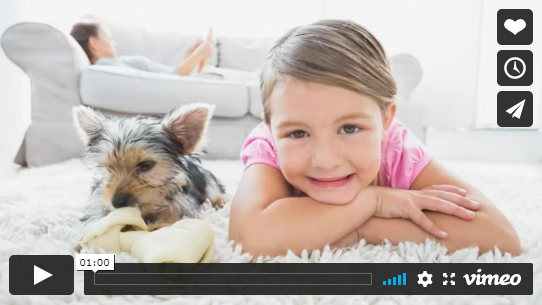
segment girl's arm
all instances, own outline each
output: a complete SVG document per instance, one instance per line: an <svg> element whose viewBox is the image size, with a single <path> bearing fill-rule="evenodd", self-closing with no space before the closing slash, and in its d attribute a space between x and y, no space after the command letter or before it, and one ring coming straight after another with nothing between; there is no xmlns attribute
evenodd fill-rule
<svg viewBox="0 0 542 305"><path fill-rule="evenodd" d="M270 166L262 164L254 164L246 169L233 199L230 215L229 239L242 243L244 252L249 252L257 255L278 255L285 254L288 249L299 255L304 248L310 250L323 248L326 244L332 244L348 233L353 231L370 218L375 211L377 204L374 187L369 187L359 192L351 203L344 205L335 205L323 204L308 197L298 198L292 196L290 186L279 171Z"/></svg>
<svg viewBox="0 0 542 305"><path fill-rule="evenodd" d="M472 185L456 176L434 160L429 163L415 180L410 190L420 190L433 185L453 185L467 190L467 197L479 203L480 205L473 220L467 221L457 217L436 212L424 211L427 216L439 227L448 233L448 237L444 239L439 239L425 231L408 219L386 219L373 217L363 224L357 231L343 237L342 241L334 246L344 246L353 242L358 235L366 239L368 243L380 244L385 237L394 245L402 241L424 242L426 238L434 239L447 247L450 252L477 244L482 253L493 250L496 245L501 251L517 255L521 254L521 247L519 238L515 230L509 221L495 206L491 201Z"/></svg>

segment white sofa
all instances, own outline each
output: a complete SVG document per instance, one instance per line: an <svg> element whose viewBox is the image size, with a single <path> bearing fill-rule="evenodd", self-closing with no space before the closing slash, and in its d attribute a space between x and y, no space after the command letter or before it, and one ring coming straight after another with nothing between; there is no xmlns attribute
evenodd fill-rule
<svg viewBox="0 0 542 305"><path fill-rule="evenodd" d="M252 129L259 123L262 110L258 79L236 80L217 80L150 73L122 67L91 65L82 49L71 36L47 24L27 22L16 24L7 29L1 38L1 44L7 56L30 77L32 88L32 110L31 121L15 162L24 166L41 166L80 156L83 148L72 124L72 106L83 104L96 108L107 114L126 117L138 114L150 114L161 115L182 104L198 101L217 105L208 133L209 139L207 158L237 159L241 146ZM119 55L142 55L159 62L173 66L179 63L186 48L199 37L175 32L151 32L143 29L115 24L106 24L118 44ZM217 37L215 53L206 63L210 66L245 71L258 71L277 37L243 38ZM411 93L420 81L422 72L418 60L407 54L401 54L390 58L393 73L399 87L397 116L423 141L423 116L419 107L412 108L408 102Z"/></svg>

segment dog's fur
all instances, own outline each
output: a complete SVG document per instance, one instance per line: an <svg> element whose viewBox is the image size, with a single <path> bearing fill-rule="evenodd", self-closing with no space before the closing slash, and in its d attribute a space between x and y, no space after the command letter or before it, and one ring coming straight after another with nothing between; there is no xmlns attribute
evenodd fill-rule
<svg viewBox="0 0 542 305"><path fill-rule="evenodd" d="M73 107L74 123L81 139L86 147L84 159L96 173L91 191L87 213L82 221L94 221L106 215L115 208L127 206L136 206L141 210L143 218L151 231L174 223L184 217L194 218L204 201L209 199L214 207L220 207L229 199L222 184L212 173L202 167L198 157L205 142L205 134L215 106L199 103L192 103L173 110L162 118L140 115L130 118L120 118L107 116L86 106Z"/></svg>

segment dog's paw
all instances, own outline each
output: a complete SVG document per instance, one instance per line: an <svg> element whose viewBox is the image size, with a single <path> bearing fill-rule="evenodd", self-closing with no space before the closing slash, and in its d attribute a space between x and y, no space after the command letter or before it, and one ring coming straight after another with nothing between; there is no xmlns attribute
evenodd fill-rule
<svg viewBox="0 0 542 305"><path fill-rule="evenodd" d="M224 207L225 204L232 200L231 196L228 194L223 194L219 196L218 195L214 202L212 202L212 206L215 208L220 208Z"/></svg>
<svg viewBox="0 0 542 305"><path fill-rule="evenodd" d="M82 248L82 247L79 243L76 243L72 244L72 246L73 250L77 253L81 253L80 252Z"/></svg>

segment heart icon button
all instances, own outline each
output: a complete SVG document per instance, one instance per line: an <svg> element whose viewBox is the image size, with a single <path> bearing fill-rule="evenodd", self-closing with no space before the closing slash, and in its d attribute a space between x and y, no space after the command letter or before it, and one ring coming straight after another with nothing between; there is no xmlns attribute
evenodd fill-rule
<svg viewBox="0 0 542 305"><path fill-rule="evenodd" d="M509 31L515 35L521 31L526 27L526 24L524 20L523 19L519 19L515 21L511 19L507 19L504 24L505 28Z"/></svg>

